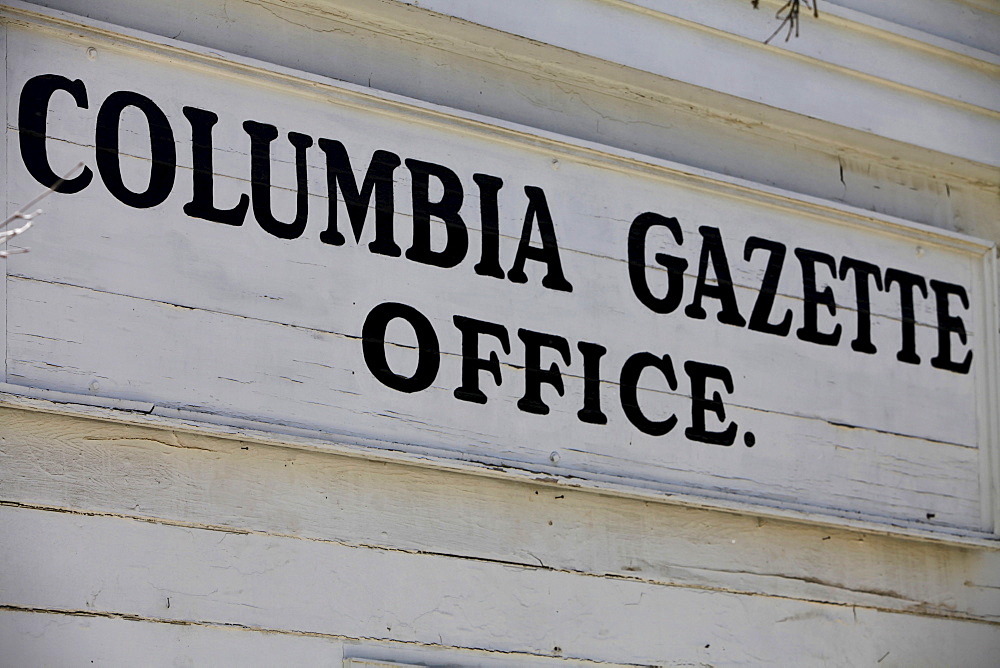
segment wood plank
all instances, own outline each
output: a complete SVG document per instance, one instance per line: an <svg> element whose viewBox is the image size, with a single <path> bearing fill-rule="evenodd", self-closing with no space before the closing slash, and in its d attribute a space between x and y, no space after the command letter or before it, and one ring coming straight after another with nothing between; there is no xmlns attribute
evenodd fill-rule
<svg viewBox="0 0 1000 668"><path fill-rule="evenodd" d="M443 354L438 382L422 393L386 395L374 406L371 399L383 390L359 360L359 335L345 336L34 281L18 280L11 283L10 375L17 382L79 393L102 393L164 406L247 417L274 423L415 445L475 458L548 467L552 450L560 451L559 470L592 472L723 498L751 495L763 503L922 524L978 528L980 520L978 450L946 443L840 426L821 421L733 406L728 407L730 418L761 439L755 447L725 448L690 442L677 435L658 437L635 433L626 445L608 435L631 430L616 404L617 387L609 381L604 388L609 425L582 424L574 415L582 404L580 379L567 378L567 397L551 400L554 412L546 417L521 413L515 404L523 389L523 373L504 371L508 380L484 407L457 401L451 391L460 384L460 356ZM686 419L688 398L651 390L639 398L645 405L664 405ZM448 423L426 423L422 416L449 405ZM442 348L458 351L458 340Z"/></svg>
<svg viewBox="0 0 1000 668"><path fill-rule="evenodd" d="M319 242L329 208L322 155L309 154L309 206L311 223L301 240L278 245L248 217L240 230L186 217L180 210L190 197L191 165L178 166L177 191L164 206L139 213L125 209L105 192L93 188L61 200L61 209L76 219L97 219L110 210L123 209L115 220L101 221L108 234L96 236L88 226L66 224L44 237L46 255L20 263L25 274L46 280L89 285L103 290L147 298L159 298L218 311L224 304L244 315L259 315L268 309L254 300L263 292L290 298L288 285L275 284L273 274L253 269L291 269L303 282L320 267L329 269L333 258L355 268L368 262L366 245L374 238L370 222L359 244L340 248ZM572 234L559 240L564 262L585 267L567 275L588 277L591 262L603 265L599 272L627 277L627 242L630 223L643 209L632 204L630 214L612 215L612 205L565 193L566 202L552 201L557 221L572 221ZM901 240L887 233L872 253L871 238L843 240L844 230L826 220L802 230L801 219L786 211L757 207L762 223L784 222L780 235L788 249L777 290L793 313L793 324L800 327L803 292L800 264L792 253L797 243L806 249L843 247L842 256L871 261L878 254L887 255ZM684 242L679 246L660 230L651 230L646 255L648 282L654 291L666 293L667 274L652 258L657 251L686 260L684 279L687 305L697 279L702 223L712 225L699 211L682 211L671 197L671 183L651 182L650 197L670 204L654 211L677 215ZM753 308L770 254L756 251L749 261L742 258L747 238L761 232L742 226L724 230L723 239L741 313L748 317ZM237 146L220 155L215 188L219 202L235 203L251 190L246 176L250 159L246 152L247 137L226 137ZM953 250L937 248L934 238L914 235L912 251L924 271L938 273L964 285L977 281L977 263L955 263ZM500 257L506 270L515 256L525 209L524 195L508 185L500 194ZM829 317L831 329L838 322L845 330L841 347L847 347L856 330L857 299L852 279L832 280L821 266L817 276L818 289L831 288L836 298L836 315ZM397 243L405 249L413 238L408 173L400 169L393 184L399 203L394 217ZM286 183L295 170L285 157L276 155L273 194L275 211L294 212L294 185ZM479 257L482 230L477 214L480 204L474 184L467 182L463 212L470 237L467 266ZM901 321L898 288L883 292L872 287L869 308L876 319ZM68 141L51 141L52 162L61 165L85 158L94 150ZM921 327L936 327L937 312L932 293L926 299L917 293L913 304L916 323ZM713 204L720 220L746 219L749 201L720 194L723 207ZM224 271L227 283L211 285L204 295L191 285L204 286L204 275L176 272L179 265L212 266L219 279ZM569 183L582 184L594 193L608 186L588 182L585 165L559 164ZM134 280L103 262L111 238L120 246L122 266L135 266ZM38 186L15 160L11 165L12 189L27 192ZM122 157L126 174L149 174L149 157ZM356 181L363 182L371 151L362 152L354 167ZM874 337L881 349L896 350L898 335ZM626 307L637 299L629 290L608 297ZM431 221L432 239L444 239L445 224L436 219ZM238 293L239 301L223 302L217 294L224 286ZM143 243L162 251L148 258L135 256ZM220 246L236 253L224 266L218 262ZM343 200L336 201L339 221L349 219ZM966 332L974 337L982 325L968 319ZM176 284L164 285L154 279L166 275L177 276ZM626 182L636 186L636 176L611 186L622 190ZM190 147L178 141L178 158ZM374 220L374 204L368 209L367 220ZM785 309L775 306L775 322ZM71 250L77 262L65 262ZM924 344L919 349L933 352L933 346ZM308 319L310 315L299 313L291 317ZM7 130L18 138L16 126Z"/></svg>
<svg viewBox="0 0 1000 668"><path fill-rule="evenodd" d="M59 612L9 608L0 610L0 644L4 649L4 663L23 667L82 664L163 666L190 665L235 665L264 668L279 665L299 665L365 668L393 668L397 666L459 665L471 668L510 668L514 666L565 668L588 666L615 668L618 664L490 652L472 649L439 647L282 632L273 629L259 630L238 626L191 623L178 624L153 618L123 618L86 611Z"/></svg>
<svg viewBox="0 0 1000 668"><path fill-rule="evenodd" d="M970 445L976 444L977 421L952 419L972 402L970 377L930 368L926 354L936 346L937 332L929 327L916 328L917 348L925 352L923 365L905 365L894 361L888 367L853 351L782 340L767 334L683 317L669 318L634 308L623 262L594 263L591 255L564 253L564 264L579 275L588 275L602 290L599 307L590 295L577 298L545 290L528 298L522 286L479 277L497 296L470 301L470 284L432 267L419 268L410 283L388 279L398 273L398 260L357 251L341 257L332 276L326 249L317 243L310 253L277 256L269 252L262 232L250 247L234 244L229 231L209 226L210 249L199 251L175 234L161 244L133 219L122 220L122 233L134 235L128 242L115 231L111 236L128 246L150 244L164 251L148 262L140 254L102 262L95 253L82 262L77 244L88 232L63 233L74 224L62 224L41 241L37 253L10 261L10 271L15 275L93 287L98 290L343 334L356 337L369 310L384 300L415 305L432 320L443 342L455 314L503 323L513 338L520 327L601 343L610 349L606 367L613 378L626 356L646 349L679 360L695 359L725 366L745 378L734 403L864 427ZM900 324L894 319L873 317L873 337L896 338ZM224 253L241 270L232 276L210 259ZM799 311L801 300L777 299L774 312ZM749 312L756 295L747 289L737 292ZM295 280L275 281L275 276L287 274L291 266L298 275ZM112 281L86 279L88 272L115 277ZM35 269L39 266L81 267L75 271ZM858 401L857 389L863 388L873 400ZM974 332L970 337L978 355L984 352ZM598 307L603 317L580 318ZM192 263L187 251L206 254ZM913 391L933 384L936 392ZM190 272L169 268L190 265ZM158 271L148 265L162 261ZM623 319L634 325L622 329Z"/></svg>
<svg viewBox="0 0 1000 668"><path fill-rule="evenodd" d="M4 604L16 606L107 611L176 620L240 625L527 653L642 663L748 661L775 664L789 660L870 664L889 654L901 663L946 663L959 655L964 663L986 665L995 655L998 626L764 597L666 586L428 555L420 555L269 536L239 534L6 507L0 510L0 520L9 539L0 544Z"/></svg>
<svg viewBox="0 0 1000 668"><path fill-rule="evenodd" d="M2 212L5 217L17 209L9 199L8 195L11 191L10 182L11 166L8 162L8 144L11 139L11 134L5 130L3 138L0 142L0 165L4 165L4 173L0 178L3 182L3 190L4 196L1 200L3 208ZM8 269L6 261L0 260L0 348L6 351L7 323L7 309L6 296ZM7 45L8 31L6 23L0 21L0 51L3 55L4 65L0 70L0 89L9 97L9 92L7 88ZM2 365L2 377L6 383L7 358L5 353ZM10 122L6 115L8 113L5 107L4 126L8 126Z"/></svg>
<svg viewBox="0 0 1000 668"><path fill-rule="evenodd" d="M767 50L761 43L773 28L752 39L734 37L729 31L711 30L657 11L652 21L649 12L637 11L636 3L603 3L597 7L574 0L550 1L542 11L532 9L530 0L516 0L503 8L470 6L448 0L431 0L428 7L493 29L593 57L752 101L764 101L771 107L790 110L798 114L916 145L997 165L997 156L978 144L978 137L996 135L996 96L989 96L989 110L962 104L946 96L929 95L920 90L930 82L934 68L920 56L928 77L916 85L917 90L847 68L832 66L825 55L818 58L792 58L778 50ZM723 71L703 66L697 54L702 49L738 63L752 63L753 76L746 76L735 68ZM840 34L824 42L849 51L849 37ZM808 82L808 89L786 86L788 80ZM907 107L913 113L901 120L893 110ZM876 51L866 44L860 51L875 58ZM902 68L896 68L889 78L898 82ZM613 24L615 38L602 34ZM844 96L849 96L853 104L843 104ZM752 15L741 23L753 21Z"/></svg>
<svg viewBox="0 0 1000 668"><path fill-rule="evenodd" d="M4 649L4 663L23 667L91 664L162 666L185 665L239 665L244 666L311 665L338 668L343 664L343 645L340 639L247 631L234 627L187 624L156 623L152 620L125 619L101 616L0 609L0 644Z"/></svg>
<svg viewBox="0 0 1000 668"><path fill-rule="evenodd" d="M193 526L210 526L412 551L429 552L599 575L608 574L654 582L892 610L1000 621L1000 551L964 548L613 497L568 487L504 481L416 467L204 436L187 431L133 426L15 409L0 409L0 500L9 503L163 520Z"/></svg>
<svg viewBox="0 0 1000 668"><path fill-rule="evenodd" d="M921 23L939 28L945 23L965 24L951 35L967 42L963 43L933 36L926 30L909 30L902 24L876 18L871 12L885 12L886 2L874 9L865 3L855 3L855 11L843 9L845 3L831 2L823 13L824 19L807 23L810 38L795 44L796 52L859 72L863 72L956 99L988 108L996 106L996 96L981 87L1000 62L1000 58L980 49L989 44L988 34L1000 28L996 14L975 11L965 3L930 2L915 10L915 3L906 3L906 15L894 17L896 21L910 21L917 17ZM649 10L662 12L757 41L762 40L774 31L773 12L727 12L723 0L711 0L693 5L682 0L670 0L664 3L640 0L637 4ZM912 67L918 58L923 60L920 67ZM929 76L920 79L920 70L925 70ZM823 46L836 43L836 51Z"/></svg>

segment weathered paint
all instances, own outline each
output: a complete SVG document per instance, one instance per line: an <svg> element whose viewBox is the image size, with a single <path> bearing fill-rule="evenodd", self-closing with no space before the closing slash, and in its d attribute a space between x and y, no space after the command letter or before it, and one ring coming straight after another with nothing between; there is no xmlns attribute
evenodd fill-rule
<svg viewBox="0 0 1000 668"><path fill-rule="evenodd" d="M56 41L37 27L10 31L8 121L21 151L9 155L12 192L29 192L40 171L79 158L89 164L87 189L52 202L53 224L35 234L38 252L8 260L8 378L16 384L153 403L440 451L444 455L535 467L558 463L557 473L603 477L668 491L969 534L993 532L992 495L979 476L997 440L987 416L976 412L995 368L991 245L703 174L685 174L677 167L466 118L358 90L256 70L238 73L193 53L184 67L148 43L141 49L65 33ZM343 142L359 181L374 150L392 151L395 165L392 236L355 229L359 243L329 240L333 229L348 230L345 202L324 206L333 171L319 150L303 154L301 184L295 185L292 150L282 138L267 149L273 202L263 204L248 182L251 125L226 109L254 109L253 124L275 123L309 143ZM211 166L213 207L243 206L226 226L191 213L191 141L186 119L193 107L213 112ZM446 258L455 238L432 203L425 260L416 260L417 165L431 163L431 191L448 175L464 245ZM414 369L414 339L399 322L426 315L429 337L416 342L435 366L416 391L386 386L361 338L390 337L374 347L392 369ZM566 349L558 375L538 380L539 407L529 409L529 343L524 330L557 335ZM24 117L34 113L29 92L52 76L46 159L37 158ZM488 250L486 226L490 205L470 182L477 172L507 182L495 205L497 251ZM916 327L888 281L896 270L932 289L916 302ZM115 185L90 137L108 123L121 142L112 161L126 182ZM553 237L520 280L514 274L532 231L550 218ZM851 261L875 271L885 291L871 285L871 341L867 298L852 293ZM150 163L149 117L155 111L170 137ZM493 328L469 349L457 318L472 318ZM712 282L722 267L733 273L732 304L714 298ZM586 372L577 344L606 347L599 372ZM501 341L496 332L514 341L492 370L475 360ZM364 330L382 308L393 308L394 333ZM684 260L684 277L664 274L656 251ZM662 360L668 367L626 380L625 369ZM681 293L667 313L653 313L667 285ZM951 290L950 313L932 298L940 284ZM768 289L764 269L777 258L781 273ZM132 111L101 120L119 97ZM600 421L573 414L599 401ZM600 380L600 390L584 397L584 374ZM161 173L144 194L151 163ZM461 402L472 382L479 399ZM695 296L706 275L708 297ZM835 292L841 310L826 312ZM260 207L279 217L268 224ZM648 233L637 224L653 215ZM540 348L556 359L549 339ZM105 261L111 241L116 261Z"/></svg>
<svg viewBox="0 0 1000 668"><path fill-rule="evenodd" d="M347 393L311 409L304 384L383 392L359 359L330 364L329 347L351 344L358 332L329 324L352 305L327 283L331 267L313 228L297 242L278 242L249 222L233 236L179 214L191 184L183 175L164 206L131 213L96 184L80 195L57 197L0 286L4 349L13 352L0 393L0 625L4 661L20 665L220 663L350 665L991 665L1000 649L1000 553L991 534L1000 469L988 446L997 428L995 242L1000 241L995 155L997 49L987 35L996 15L980 0L930 4L830 2L798 41L762 46L776 2L755 13L743 2L641 2L561 0L520 15L488 4L354 0L102 4L51 0L34 5L13 2L3 33L41 35L5 48L8 63L60 58L91 88L90 110L54 105L51 118L69 142L50 141L55 165L93 159L93 118L111 86L146 93L184 127L180 107L218 94L219 134L236 150L216 156L223 205L248 188L243 117L328 137L312 110L341 115L326 99L366 114L373 137L344 140L358 170L368 165L361 145L446 164L466 180L486 154L463 158L469 141L499 148L495 171L514 192L537 176L556 211L564 182L589 184L572 198L572 216L599 211L587 234L557 232L564 265L634 301L610 233L631 222L620 206L638 182L676 208L689 245L703 223L722 227L741 305L751 302L764 265L740 262L746 231L698 218L706 200L785 234L795 246L855 257L871 252L976 288L971 342L978 358L992 359L970 386L906 372L904 396L856 409L853 397L818 389L862 372L869 390L898 381L851 361L846 340L810 378L809 391L757 392L727 417L772 440L734 449L755 480L729 480L728 498L661 484L677 465L611 461L617 443L557 448L572 435L550 425L495 457L484 454L521 429L517 360L504 360L505 384L461 432L385 416L390 400L364 405ZM472 271L401 268L402 259L361 255L349 240L336 271L359 273L375 262L382 279L364 294L396 289L429 315L449 352L421 411L451 413L461 350L450 315L476 277ZM627 308L587 319L540 291L535 276L510 298L454 310L515 328L557 323L641 343L640 327L614 327ZM767 362L756 345L735 385L774 369L797 378L824 356L813 351ZM10 130L4 178L8 209L37 185L25 174ZM312 147L310 207L324 212L322 156ZM893 303L875 301L874 336L900 327ZM121 139L139 157L124 174L142 184L142 123ZM831 456L829 471L789 439L808 418L809 446ZM401 120L440 140L408 153L415 141L384 119ZM933 347L934 309L918 310L920 345ZM606 198L586 180L593 169L620 175ZM420 277L437 301L392 282L398 271ZM503 257L512 256L524 203L500 203L515 221ZM479 234L473 185L466 181L470 229ZM290 150L273 172L293 189ZM290 265L300 289L271 290ZM724 331L705 342L718 349L742 344ZM291 192L275 190L276 212L291 213ZM720 476L719 461L701 460L695 475ZM331 423L384 425L337 435ZM786 409L821 395L808 417ZM576 405L534 419L575 419ZM789 284L774 309L797 304ZM282 344L309 355L263 354ZM746 496L765 480L767 498ZM848 331L854 314L837 308ZM191 160L181 137L177 156Z"/></svg>

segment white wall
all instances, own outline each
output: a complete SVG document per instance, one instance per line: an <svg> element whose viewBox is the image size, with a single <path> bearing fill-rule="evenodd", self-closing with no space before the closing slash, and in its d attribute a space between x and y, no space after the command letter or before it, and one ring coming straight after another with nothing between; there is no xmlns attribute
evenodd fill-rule
<svg viewBox="0 0 1000 668"><path fill-rule="evenodd" d="M256 664L292 663L297 652L318 664L342 651L406 660L419 650L489 650L459 654L461 665L488 665L491 657L522 666L538 655L621 664L756 664L795 663L921 665L990 665L997 646L999 558L995 550L971 549L619 498L543 483L500 480L163 428L29 410L6 408L2 411L4 604L4 643L25 658L10 665L39 665L56 656L70 663L129 661L138 643L150 643L152 664L169 664L183 656L204 663L260 646Z"/></svg>
<svg viewBox="0 0 1000 668"><path fill-rule="evenodd" d="M89 399L45 392L75 383L74 369L46 367L47 380L27 389L6 367L0 406L0 665L342 665L345 657L418 665L993 665L1000 649L1000 553L993 541L893 535L894 528L790 521L686 505L611 488L597 489L527 469L492 468L302 437L211 424L219 415L152 414L152 403L122 401L96 390ZM793 195L1000 242L998 54L996 5L983 1L935 3L935 17L906 3L822 2L820 19L804 17L800 39L763 46L777 2L762 2L758 13L742 0L691 3L564 0L544 4L370 1L86 2L56 0L15 6L5 20L17 25L36 10L66 30L79 20L141 50L140 30L184 56L191 45L418 100L789 191ZM22 339L43 324L40 316L14 322L25 281L3 263L0 327ZM984 514L996 505L996 460L986 462L982 477ZM38 307L54 327L73 328L73 313ZM36 339L39 368L54 360L50 342ZM36 302L63 283L32 282ZM56 273L78 270L70 247ZM930 428L950 432L950 424L923 415ZM99 338L102 323L89 320L80 327ZM128 388L126 373L111 380Z"/></svg>

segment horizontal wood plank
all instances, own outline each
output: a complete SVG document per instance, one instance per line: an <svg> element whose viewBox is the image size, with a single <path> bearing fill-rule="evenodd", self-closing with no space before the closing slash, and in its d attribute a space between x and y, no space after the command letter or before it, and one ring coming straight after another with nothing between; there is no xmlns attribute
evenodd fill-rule
<svg viewBox="0 0 1000 668"><path fill-rule="evenodd" d="M9 539L0 544L4 604L55 609L89 609L185 621L225 623L317 633L337 632L351 636L550 655L558 650L562 656L645 663L730 661L737 657L772 664L790 656L828 662L873 663L888 652L901 663L944 662L959 655L968 664L986 665L995 652L996 625L904 615L846 607L649 584L434 556L350 547L321 542L185 528L115 519L2 507L0 520Z"/></svg>
<svg viewBox="0 0 1000 668"><path fill-rule="evenodd" d="M0 610L0 641L6 663L23 667L67 665L90 661L97 665L133 665L156 666L196 665L236 665L263 668L278 665L300 665L360 668L389 668L431 665L460 665L470 668L510 668L517 666L564 668L583 667L616 668L619 664L426 645L366 640L223 625L124 616L87 610L55 611L8 607Z"/></svg>
<svg viewBox="0 0 1000 668"><path fill-rule="evenodd" d="M193 526L220 526L240 530L441 554L600 575L610 574L653 582L920 613L1000 621L1000 551L977 550L614 497L563 486L510 482L404 465L204 436L184 430L142 427L7 408L0 410L0 500L8 503L156 519Z"/></svg>
<svg viewBox="0 0 1000 668"><path fill-rule="evenodd" d="M211 625L164 623L153 620L129 619L77 611L70 612L9 609L0 609L0 644L4 649L4 663L25 668L45 666L94 664L103 666L116 665L170 666L179 665L214 665L269 666L294 664L340 668L343 664L343 644L340 639L257 632Z"/></svg>

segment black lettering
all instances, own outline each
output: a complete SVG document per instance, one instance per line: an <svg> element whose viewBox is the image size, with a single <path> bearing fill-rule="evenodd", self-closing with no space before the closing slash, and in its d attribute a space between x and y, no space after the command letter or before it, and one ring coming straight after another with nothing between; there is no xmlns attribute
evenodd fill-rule
<svg viewBox="0 0 1000 668"><path fill-rule="evenodd" d="M783 337L788 335L792 321L792 312L787 308L780 323L771 323L769 320L779 283L786 251L786 246L778 242L752 236L747 239L744 250L744 260L749 262L754 250L761 249L770 252L761 285L748 325L749 329Z"/></svg>
<svg viewBox="0 0 1000 668"><path fill-rule="evenodd" d="M524 412L545 415L549 413L549 407L541 400L541 384L547 384L555 388L559 396L564 396L564 385L558 365L553 362L548 369L541 369L540 350L544 347L557 351L567 366L570 362L570 349L566 338L555 335L519 329L518 336L525 345L525 394L517 403L518 408Z"/></svg>
<svg viewBox="0 0 1000 668"><path fill-rule="evenodd" d="M899 284L901 322L901 347L896 357L901 362L913 364L919 364L921 359L916 352L915 335L915 327L914 290L918 288L925 299L928 295L925 279L921 276L900 270L890 268L885 271L885 289L888 293L894 283Z"/></svg>
<svg viewBox="0 0 1000 668"><path fill-rule="evenodd" d="M408 158L405 162L412 175L413 244L405 253L406 258L419 263L446 268L454 267L464 259L468 249L468 230L459 213L464 197L461 181L453 171L444 166ZM443 250L438 251L431 249L431 234L430 219L432 215L445 222L446 244ZM429 179L432 175L443 185L443 195L438 202L429 202Z"/></svg>
<svg viewBox="0 0 1000 668"><path fill-rule="evenodd" d="M859 352L870 354L876 353L877 349L871 340L871 319L869 278L873 279L877 290L882 291L881 271L876 265L848 257L842 257L840 267L840 279L844 280L849 272L854 272L857 314L857 334L851 345L852 349Z"/></svg>
<svg viewBox="0 0 1000 668"><path fill-rule="evenodd" d="M508 272L508 278L514 283L527 283L528 278L524 271L525 261L529 259L543 263L547 266L547 272L542 281L543 286L550 289L569 292L573 289L571 284L566 280L562 270L557 241L552 220L543 190L534 186L525 186L524 190L529 200L518 248L512 268ZM542 244L541 248L531 246L530 242L533 226L533 222L537 222Z"/></svg>
<svg viewBox="0 0 1000 668"><path fill-rule="evenodd" d="M828 254L796 247L794 252L802 267L803 297L803 326L797 330L797 336L801 340L821 345L836 346L840 339L842 327L838 322L832 332L821 332L818 328L818 305L825 305L831 316L836 315L836 303L832 289L829 285L822 290L817 290L816 264L820 263L828 267L832 276L836 276L836 261Z"/></svg>
<svg viewBox="0 0 1000 668"><path fill-rule="evenodd" d="M725 367L692 361L684 362L684 368L691 380L692 394L692 426L685 430L685 436L692 441L725 446L730 446L734 443L738 427L733 421L721 432L706 431L706 412L712 411L722 423L726 417L725 406L718 391L714 392L711 399L706 398L706 380L710 378L722 381L727 392L731 394L734 389L731 373Z"/></svg>
<svg viewBox="0 0 1000 668"><path fill-rule="evenodd" d="M666 379L670 390L677 390L678 384L669 354L659 357L647 352L642 352L631 355L621 369L619 389L620 399L625 415L634 426L644 433L654 436L663 436L673 429L678 420L675 414L663 420L658 421L652 420L645 416L638 404L638 385L642 371L649 366L660 371Z"/></svg>
<svg viewBox="0 0 1000 668"><path fill-rule="evenodd" d="M70 80L65 77L53 74L46 74L33 77L26 82L21 93L18 115L19 144L22 160L29 174L45 187L50 189L62 178L53 171L48 161L46 142L48 105L51 97L56 91L61 90L69 93L79 108L88 108L88 100L85 84L80 80ZM88 166L84 168L81 174L60 184L55 190L60 193L71 194L79 192L89 185L94 175Z"/></svg>
<svg viewBox="0 0 1000 668"><path fill-rule="evenodd" d="M254 216L261 228L276 237L283 239L295 239L302 235L306 226L308 214L308 195L306 149L312 145L313 141L311 137L297 132L288 132L288 139L295 149L296 176L297 184L296 213L292 222L287 223L277 220L272 213L270 192L271 188L270 145L279 135L276 126L252 121L244 121L243 128L251 136L251 190Z"/></svg>
<svg viewBox="0 0 1000 668"><path fill-rule="evenodd" d="M363 355L367 366L375 378L391 389L406 393L414 393L428 388L436 378L440 363L440 350L436 334L429 320L413 307L404 304L388 302L377 305L370 311L363 325L362 334ZM417 339L418 364L412 376L405 376L394 373L389 367L385 355L385 336L388 323L397 318L405 320L413 329Z"/></svg>
<svg viewBox="0 0 1000 668"><path fill-rule="evenodd" d="M717 299L720 303L720 309L717 315L718 322L741 327L747 323L740 313L720 232L717 228L702 226L698 228L703 238L699 264L699 271L692 301L685 309L685 314L692 319L704 319L708 316L701 304L703 297ZM707 271L709 262L711 262L716 282L715 286L708 284Z"/></svg>
<svg viewBox="0 0 1000 668"><path fill-rule="evenodd" d="M607 417L601 409L600 385L601 381L600 374L600 361L603 355L607 352L606 348L598 344L580 341L578 344L578 348L583 356L584 378L584 404L577 414L579 420L586 423L603 425L607 423Z"/></svg>
<svg viewBox="0 0 1000 668"><path fill-rule="evenodd" d="M213 172L213 152L212 129L218 121L218 116L210 111L185 106L182 111L192 127L192 143L193 189L192 200L184 205L183 210L188 216L224 224L238 226L242 225L249 207L249 196L244 193L240 195L238 204L230 209L219 209L214 205Z"/></svg>
<svg viewBox="0 0 1000 668"><path fill-rule="evenodd" d="M480 212L482 232L481 236L482 240L481 258L474 268L476 274L503 279L505 275L499 261L499 210L497 194L504 182L498 177L477 173L473 175L474 182L479 186L480 198Z"/></svg>
<svg viewBox="0 0 1000 668"><path fill-rule="evenodd" d="M967 374L970 370L973 354L971 350L967 351L962 362L957 362L951 359L951 333L956 334L963 345L967 343L967 335L962 318L949 314L949 295L958 295L964 309L968 310L970 306L968 296L964 287L932 279L929 284L935 295L937 315L938 353L930 362L933 367L950 371L961 374Z"/></svg>
<svg viewBox="0 0 1000 668"><path fill-rule="evenodd" d="M641 303L655 313L665 314L673 312L679 305L682 298L684 272L688 265L687 260L657 252L654 257L656 263L667 269L667 291L665 296L658 298L653 295L646 278L645 245L649 230L654 226L661 226L668 229L678 245L682 245L682 234L677 218L668 218L652 212L645 212L635 218L630 228L628 238L628 265L629 279L634 293Z"/></svg>
<svg viewBox="0 0 1000 668"><path fill-rule="evenodd" d="M479 356L479 336L484 335L491 336L499 341L505 354L510 354L510 343L507 329L500 325L457 315L452 319L462 334L462 385L454 390L454 396L461 400L482 404L487 403L487 397L481 390L479 384L479 370L488 371L492 376L496 385L500 386L502 382L500 362L495 351L490 351L488 359L484 359Z"/></svg>
<svg viewBox="0 0 1000 668"><path fill-rule="evenodd" d="M96 124L96 165L104 183L110 193L122 203L135 208L149 208L161 204L169 196L174 183L176 168L176 150L173 134L167 118L151 99L132 91L118 91L110 95L103 103L98 113ZM123 183L119 150L119 129L122 112L129 106L137 107L145 116L148 124L151 148L151 163L149 185L145 191L135 192L128 189Z"/></svg>
<svg viewBox="0 0 1000 668"><path fill-rule="evenodd" d="M339 246L345 244L345 239L338 229L337 191L339 186L350 219L355 241L360 242L373 192L375 196L375 238L368 246L372 253L395 257L401 256L401 250L394 240L393 218L394 210L393 172L401 163L400 157L390 152L379 150L374 152L360 190L358 188L347 151L341 142L322 138L317 143L326 156L329 212L327 229L320 233L320 242Z"/></svg>

